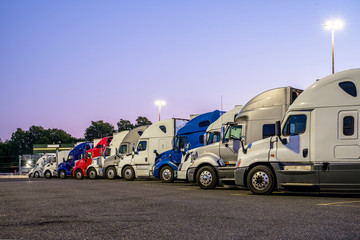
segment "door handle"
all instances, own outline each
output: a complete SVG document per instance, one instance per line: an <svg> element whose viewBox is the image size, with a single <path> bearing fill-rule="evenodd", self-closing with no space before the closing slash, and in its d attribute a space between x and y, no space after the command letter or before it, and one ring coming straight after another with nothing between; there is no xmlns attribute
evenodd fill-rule
<svg viewBox="0 0 360 240"><path fill-rule="evenodd" d="M147 161L147 156L145 159L146 163Z"/></svg>
<svg viewBox="0 0 360 240"><path fill-rule="evenodd" d="M305 159L308 155L308 149L306 148L307 149L303 149L303 156Z"/></svg>
<svg viewBox="0 0 360 240"><path fill-rule="evenodd" d="M321 168L324 172L325 171L329 170L329 163L328 162L324 162L321 164Z"/></svg>

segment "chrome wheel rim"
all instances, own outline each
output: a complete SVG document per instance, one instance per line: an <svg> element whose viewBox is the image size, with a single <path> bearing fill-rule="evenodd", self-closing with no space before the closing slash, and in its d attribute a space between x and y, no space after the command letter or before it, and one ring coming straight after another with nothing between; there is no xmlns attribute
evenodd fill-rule
<svg viewBox="0 0 360 240"><path fill-rule="evenodd" d="M82 178L82 174L79 170L76 174L76 176L79 180L80 179Z"/></svg>
<svg viewBox="0 0 360 240"><path fill-rule="evenodd" d="M60 178L64 178L65 176L65 174L62 170L60 173Z"/></svg>
<svg viewBox="0 0 360 240"><path fill-rule="evenodd" d="M51 175L49 171L47 172L46 173L46 177L49 178L51 177Z"/></svg>
<svg viewBox="0 0 360 240"><path fill-rule="evenodd" d="M212 183L213 177L211 173L209 171L205 170L206 171L202 171L200 175L200 183L204 186L208 186Z"/></svg>
<svg viewBox="0 0 360 240"><path fill-rule="evenodd" d="M89 173L89 177L93 179L94 178L96 177L96 172L93 170L92 169Z"/></svg>
<svg viewBox="0 0 360 240"><path fill-rule="evenodd" d="M162 173L162 176L164 180L170 180L172 176L172 173L170 169L164 169Z"/></svg>
<svg viewBox="0 0 360 240"><path fill-rule="evenodd" d="M125 177L128 179L132 177L132 170L128 168L128 169L125 170Z"/></svg>
<svg viewBox="0 0 360 240"><path fill-rule="evenodd" d="M108 178L114 178L114 176L115 174L113 169L109 169L108 172Z"/></svg>
<svg viewBox="0 0 360 240"><path fill-rule="evenodd" d="M265 172L261 171L259 171L254 174L252 178L252 184L255 189L259 190L263 190L269 186L269 177Z"/></svg>

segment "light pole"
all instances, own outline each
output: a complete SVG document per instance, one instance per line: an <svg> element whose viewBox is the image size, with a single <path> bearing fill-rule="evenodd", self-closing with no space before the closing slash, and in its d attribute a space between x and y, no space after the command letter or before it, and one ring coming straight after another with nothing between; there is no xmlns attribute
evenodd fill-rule
<svg viewBox="0 0 360 240"><path fill-rule="evenodd" d="M343 28L343 22L339 20L334 20L336 21L327 21L324 25L325 29L333 31L332 32L332 74L334 74L334 31L335 29L339 29Z"/></svg>
<svg viewBox="0 0 360 240"><path fill-rule="evenodd" d="M161 118L161 106L167 105L166 104L166 102L162 100L156 100L155 103L155 105L157 105L159 109L159 122Z"/></svg>

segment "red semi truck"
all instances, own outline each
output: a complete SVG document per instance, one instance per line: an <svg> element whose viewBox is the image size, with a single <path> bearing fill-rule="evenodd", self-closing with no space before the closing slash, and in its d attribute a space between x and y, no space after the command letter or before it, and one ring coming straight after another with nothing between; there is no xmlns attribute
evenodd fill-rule
<svg viewBox="0 0 360 240"><path fill-rule="evenodd" d="M79 180L83 179L86 175L86 171L88 166L92 163L92 158L94 158L100 156L104 152L106 147L108 147L113 138L114 137L110 136L109 137L105 137L100 140L96 145L95 147L91 149L86 151L86 156L82 159L77 161L75 167L73 171L73 175L75 178Z"/></svg>

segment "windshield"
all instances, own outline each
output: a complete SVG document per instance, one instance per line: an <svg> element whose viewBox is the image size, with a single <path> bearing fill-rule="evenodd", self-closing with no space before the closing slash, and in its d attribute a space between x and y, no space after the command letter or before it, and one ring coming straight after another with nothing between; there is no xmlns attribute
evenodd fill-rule
<svg viewBox="0 0 360 240"><path fill-rule="evenodd" d="M175 142L174 148L175 150L179 150L185 148L185 146L187 142L187 137L181 136L183 137L176 137Z"/></svg>
<svg viewBox="0 0 360 240"><path fill-rule="evenodd" d="M228 127L228 129L227 130L224 138L224 142L227 142L232 139L233 140L240 140L242 127L241 125L236 125L238 126L232 126Z"/></svg>

